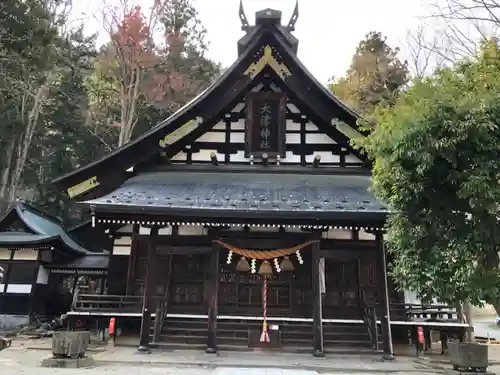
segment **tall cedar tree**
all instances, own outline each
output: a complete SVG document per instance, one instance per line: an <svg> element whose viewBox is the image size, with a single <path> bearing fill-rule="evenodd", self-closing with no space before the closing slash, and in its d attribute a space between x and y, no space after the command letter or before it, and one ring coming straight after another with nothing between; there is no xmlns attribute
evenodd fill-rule
<svg viewBox="0 0 500 375"><path fill-rule="evenodd" d="M34 0L5 0L0 6L0 72L0 135L0 154L0 212L15 198L22 181L22 175L27 161L28 153L32 145L33 136L38 127L43 125L42 114L47 102L49 93L57 78L56 63L58 56L58 50L52 46L57 36L57 23L55 17L47 8L47 4Z"/></svg>
<svg viewBox="0 0 500 375"><path fill-rule="evenodd" d="M403 89L407 86L410 76L406 61L402 62L397 56L399 52L398 48L392 49L380 32L371 32L359 43L349 69L345 77L334 81L329 85L329 89L349 105L364 115L370 115L379 107L393 106Z"/></svg>
<svg viewBox="0 0 500 375"><path fill-rule="evenodd" d="M98 137L89 129L88 96L84 83L87 76L92 70L92 58L96 55L93 38L83 38L83 30L77 30L61 40L60 47L61 53L64 57L64 66L60 67L59 80L50 93L48 106L44 114L45 124L34 136L34 142L41 147L33 147L29 153L29 161L26 168L24 182L35 191L33 203L47 211L66 220L78 220L80 213L76 208L74 203L51 183L54 178L66 174L103 156L109 151L102 140L105 134ZM117 136L109 138L106 142L116 142Z"/></svg>

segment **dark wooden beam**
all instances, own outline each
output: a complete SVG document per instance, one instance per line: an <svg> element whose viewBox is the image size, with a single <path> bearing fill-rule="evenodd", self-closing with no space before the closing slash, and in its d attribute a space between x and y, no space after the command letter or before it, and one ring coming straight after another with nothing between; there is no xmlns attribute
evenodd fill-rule
<svg viewBox="0 0 500 375"><path fill-rule="evenodd" d="M296 100L295 104L301 112L307 115L316 125L322 131L333 139L345 146L348 150L369 165L369 161L366 155L359 150L353 148L350 144L350 139L331 124L331 121L335 118L339 119L355 129L357 120L350 111L339 106L334 101L312 77L290 52L279 38L277 38L276 51L284 57L284 62L292 73L280 82L284 82L283 87L291 100ZM270 73L277 77L277 74L270 70Z"/></svg>
<svg viewBox="0 0 500 375"><path fill-rule="evenodd" d="M211 165L208 162L208 165L192 165L188 166L184 164L174 165L165 165L146 170L146 172L178 171L195 172L199 171L206 172L246 173L261 171L265 171L260 164L252 166L241 164L220 165L216 167ZM267 173L280 174L302 174L321 175L328 174L333 176L336 175L344 175L346 174L354 176L367 176L371 175L371 171L362 168L340 167L323 167L315 169L311 168L304 168L300 166L294 165L281 164L279 167L275 166L272 166L272 172L267 171ZM329 146L331 152L331 149L334 145L323 145L327 147L322 151L326 151Z"/></svg>
<svg viewBox="0 0 500 375"><path fill-rule="evenodd" d="M208 321L207 344L205 352L209 354L213 354L217 353L217 344L216 339L218 304L219 274L220 270L219 257L219 245L213 242L213 247L210 254L209 279L208 313Z"/></svg>
<svg viewBox="0 0 500 375"><path fill-rule="evenodd" d="M225 134L225 144L230 144L231 138L231 133L232 115L231 113L227 113L225 117L225 129L223 130ZM230 160L230 152L223 152L224 156L224 163L229 164ZM219 152L219 150L216 151Z"/></svg>
<svg viewBox="0 0 500 375"><path fill-rule="evenodd" d="M314 232L312 237L315 242L311 245L312 249L312 287L313 309L313 355L316 357L324 357L323 338L322 313L322 303L320 283L320 261L321 257L320 250L320 244L321 232Z"/></svg>
<svg viewBox="0 0 500 375"><path fill-rule="evenodd" d="M206 108L206 115L202 116L204 120L200 126L165 149L167 157L171 158L204 134L212 129L220 120L223 115L241 101L246 93L256 85L257 79L251 80L248 76L242 75L238 77L234 77L232 83L226 90L220 98L215 96L209 101L208 99L204 104L204 108Z"/></svg>
<svg viewBox="0 0 500 375"><path fill-rule="evenodd" d="M150 353L149 343L150 339L151 318L151 314L155 311L155 307L153 305L153 294L155 277L156 261L156 238L158 235L158 228L153 228L152 227L148 244L148 255L145 280L143 299L143 305L142 314L139 346L137 351L140 353Z"/></svg>
<svg viewBox="0 0 500 375"><path fill-rule="evenodd" d="M378 251L377 257L379 265L378 269L380 270L379 291L380 298L379 299L382 309L382 325L383 347L383 359L388 360L395 360L393 349L390 314L390 308L388 287L386 254L384 246L383 234L379 231L376 235L376 240Z"/></svg>
<svg viewBox="0 0 500 375"><path fill-rule="evenodd" d="M202 247L185 245L187 246L171 246L159 245L157 248L157 253L163 255L188 255L207 254L211 252L211 246Z"/></svg>
<svg viewBox="0 0 500 375"><path fill-rule="evenodd" d="M131 242L131 249L129 257L129 262L127 276L126 293L124 294L129 295L135 280L135 276L137 257L139 250L139 242L137 236L139 231L139 227L138 223L133 225L133 230Z"/></svg>
<svg viewBox="0 0 500 375"><path fill-rule="evenodd" d="M183 108L166 120L155 126L153 130L148 132L101 159L69 174L60 177L53 181L62 191L70 187L75 186L90 178L96 177L99 184L105 183L109 178L109 174L115 171L123 171L132 166L146 162L156 154L160 153L160 140L175 131L198 116L203 119L203 123L196 129L176 142L164 149L165 154L170 157L183 150L186 145L191 143L205 132L213 127L223 114L229 111L237 104L237 100L248 91L255 80L244 73L261 46L258 40L255 40L234 65L230 67L219 81L210 87L193 101L190 105Z"/></svg>
<svg viewBox="0 0 500 375"><path fill-rule="evenodd" d="M306 166L306 151L305 147L306 143L306 135L307 119L305 115L300 115L300 145L302 146L300 152L300 163L302 166Z"/></svg>
<svg viewBox="0 0 500 375"><path fill-rule="evenodd" d="M281 55L282 61L288 68L292 74L287 76L287 78L295 76L299 81L308 86L308 90L303 93L307 93L309 100L315 104L320 114L338 118L353 128L357 130L357 121L361 118L359 114L343 103L336 97L325 87L314 78L314 77L301 62L293 51L289 47L285 39L281 34L274 32L273 37L275 45L276 52ZM366 135L366 131L363 133Z"/></svg>

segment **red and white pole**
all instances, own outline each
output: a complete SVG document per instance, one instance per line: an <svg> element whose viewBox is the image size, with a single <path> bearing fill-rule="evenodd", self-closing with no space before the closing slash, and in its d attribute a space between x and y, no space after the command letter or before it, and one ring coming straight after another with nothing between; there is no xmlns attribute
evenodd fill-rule
<svg viewBox="0 0 500 375"><path fill-rule="evenodd" d="M267 329L267 278L268 277L264 276L263 285L263 322L262 333L260 338L260 342L262 342L269 343L270 341Z"/></svg>

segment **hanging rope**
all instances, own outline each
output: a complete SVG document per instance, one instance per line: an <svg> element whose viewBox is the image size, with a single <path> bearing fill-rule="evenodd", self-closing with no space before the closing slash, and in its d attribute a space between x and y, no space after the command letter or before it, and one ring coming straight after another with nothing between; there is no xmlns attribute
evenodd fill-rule
<svg viewBox="0 0 500 375"><path fill-rule="evenodd" d="M261 338L260 336L260 341L263 342L269 343L271 341L270 340L267 329L267 277L263 277L263 324Z"/></svg>
<svg viewBox="0 0 500 375"><path fill-rule="evenodd" d="M284 249L268 250L259 250L241 249L220 240L214 240L214 242L222 246L228 250L233 252L241 256L251 259L265 260L269 259L282 257L290 255L306 247L316 241L308 241L304 243L288 248Z"/></svg>

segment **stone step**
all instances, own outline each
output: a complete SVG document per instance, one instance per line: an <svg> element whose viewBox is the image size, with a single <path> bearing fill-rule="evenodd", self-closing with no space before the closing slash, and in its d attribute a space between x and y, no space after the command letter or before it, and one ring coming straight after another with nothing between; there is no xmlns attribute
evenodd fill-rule
<svg viewBox="0 0 500 375"><path fill-rule="evenodd" d="M207 326L207 319L187 319L167 318L164 323L164 326L174 325L177 327L194 327ZM221 328L238 329L241 327L245 328L252 327L257 327L262 325L262 321L256 321L222 320L218 320L217 326ZM325 323L323 323L323 330L332 330L339 331L344 330L348 332L357 331L366 331L366 325L362 324ZM283 330L289 327L295 330L311 330L312 322L278 322L268 321L268 325L278 325Z"/></svg>
<svg viewBox="0 0 500 375"><path fill-rule="evenodd" d="M179 335L165 335L161 334L159 338L158 342L175 343L179 343L196 345L198 344L202 345L206 345L207 341L207 336ZM224 345L239 345L246 346L248 343L248 337L226 337L217 335L217 343Z"/></svg>
<svg viewBox="0 0 500 375"><path fill-rule="evenodd" d="M338 353L347 354L358 354L363 353L370 354L374 353L371 347L358 345L349 347L345 345L336 345L326 346L324 348L326 354L332 353L334 354ZM206 342L202 344L188 344L165 342L151 343L149 346L158 350L166 350L168 351L185 349L190 350L204 351L206 347ZM312 351L311 343L306 346L299 346L288 344L283 344L279 351L291 353L311 353ZM263 350L250 348L246 345L230 345L218 344L218 351L233 351L250 352L255 350L260 352Z"/></svg>
<svg viewBox="0 0 500 375"><path fill-rule="evenodd" d="M207 336L171 335L160 335L158 342L158 344L168 344L174 346L189 347L193 349L198 348L204 348L207 343ZM324 348L335 347L349 347L353 348L358 347L367 349L371 348L371 342L364 340L349 340L344 339L340 340L324 340ZM248 348L248 338L223 337L217 336L217 346L221 346L241 348ZM310 350L313 342L312 337L308 339L288 339L282 338L282 347L290 347L301 348Z"/></svg>
<svg viewBox="0 0 500 375"><path fill-rule="evenodd" d="M193 349L206 347L208 324L207 319L192 319L170 318L165 321L159 339L162 344L187 346ZM327 323L323 325L324 346L337 348L346 347L371 349L371 343L366 326L361 324L337 324ZM250 329L254 330L262 328L262 321L224 320L219 320L217 324L217 345L225 345L229 347L242 348L248 348L248 333ZM310 352L313 340L312 322L277 322L281 332L282 346L299 348Z"/></svg>

